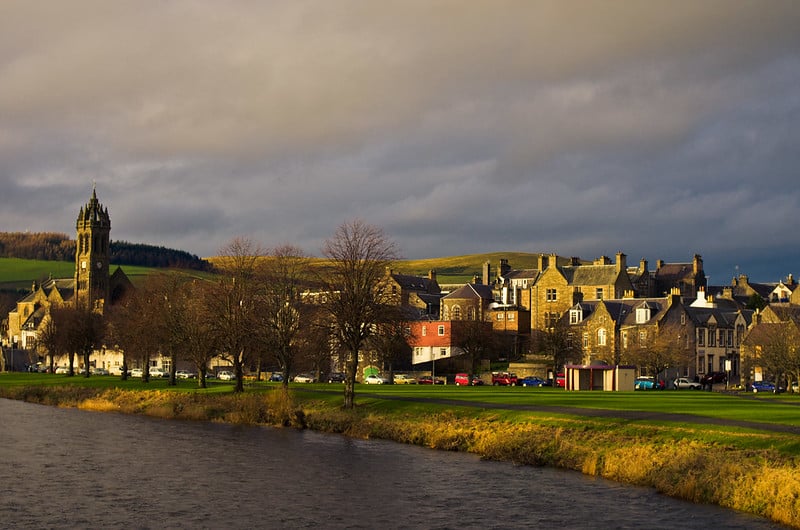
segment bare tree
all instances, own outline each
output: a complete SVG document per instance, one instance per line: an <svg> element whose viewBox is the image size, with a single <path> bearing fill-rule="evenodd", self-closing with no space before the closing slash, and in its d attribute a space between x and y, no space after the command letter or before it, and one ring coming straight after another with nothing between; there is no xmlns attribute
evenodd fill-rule
<svg viewBox="0 0 800 530"><path fill-rule="evenodd" d="M354 408L355 384L359 359L359 353L373 330L374 325L381 321L381 312L390 300L382 285L386 269L397 257L397 249L381 229L367 224L359 219L341 224L333 235L324 245L323 253L329 260L327 273L324 279L327 300L324 305L330 315L336 340L345 351L346 378L344 388L344 408Z"/></svg>
<svg viewBox="0 0 800 530"><path fill-rule="evenodd" d="M235 374L235 392L243 392L243 368L253 352L257 343L256 331L258 324L256 303L257 287L257 269L259 261L264 258L262 249L248 238L235 238L220 251L221 262L218 266L221 270L221 275L214 285L211 300L211 308L216 315L215 327L224 352L233 365Z"/></svg>
<svg viewBox="0 0 800 530"><path fill-rule="evenodd" d="M61 357L67 350L66 338L67 318L68 312L61 307L52 305L44 322L39 331L37 338L37 347L45 351L49 357L48 364L48 373L54 373L54 369L55 359Z"/></svg>
<svg viewBox="0 0 800 530"><path fill-rule="evenodd" d="M743 360L743 373L749 374L759 367L766 377L774 379L777 391L779 382L784 377L800 379L800 327L792 320L778 322L760 323L749 331L746 341L753 349L755 355L746 356Z"/></svg>
<svg viewBox="0 0 800 530"><path fill-rule="evenodd" d="M559 373L565 364L579 362L582 360L583 352L579 337L575 337L573 329L561 318L552 328L540 331L536 335L536 339L539 351L551 358L554 374Z"/></svg>
<svg viewBox="0 0 800 530"><path fill-rule="evenodd" d="M215 329L216 316L211 308L210 298L213 294L213 285L206 281L194 280L184 286L186 298L185 314L186 318L183 324L186 336L186 359L192 361L197 371L199 388L207 388L206 378L209 363L214 356L221 354L221 340Z"/></svg>
<svg viewBox="0 0 800 530"><path fill-rule="evenodd" d="M661 326L651 326L631 327L629 334L631 346L621 354L620 362L633 364L643 368L646 373L657 378L662 372L666 373L668 369L688 366L694 353L685 340L686 336L678 325L672 324Z"/></svg>
<svg viewBox="0 0 800 530"><path fill-rule="evenodd" d="M122 378L127 380L128 372L128 361L137 360L141 362L143 371L142 378L143 382L149 382L149 374L150 356L158 350L160 346L159 331L152 328L161 316L162 307L164 303L163 294L158 287L158 279L148 279L119 304L113 307L109 313L111 334L106 338L123 352Z"/></svg>
<svg viewBox="0 0 800 530"><path fill-rule="evenodd" d="M72 373L74 367L72 359L73 354L80 354L84 362L84 376L89 378L90 372L89 368L90 358L93 351L101 347L105 332L105 321L102 315L81 305L68 308L69 317L67 322L66 339L67 348L70 353L70 365Z"/></svg>
<svg viewBox="0 0 800 530"><path fill-rule="evenodd" d="M469 362L471 375L477 373L480 359L489 357L494 350L496 342L496 337L492 329L492 323L479 320L452 321L453 331L453 344L463 351Z"/></svg>
<svg viewBox="0 0 800 530"><path fill-rule="evenodd" d="M309 261L301 249L290 245L284 245L272 249L264 262L264 266L261 270L262 287L257 300L263 329L265 336L263 342L270 345L283 375L283 390L288 392L288 383L297 351L297 345L302 324L307 321L306 316L308 311L301 297L303 289L308 285Z"/></svg>

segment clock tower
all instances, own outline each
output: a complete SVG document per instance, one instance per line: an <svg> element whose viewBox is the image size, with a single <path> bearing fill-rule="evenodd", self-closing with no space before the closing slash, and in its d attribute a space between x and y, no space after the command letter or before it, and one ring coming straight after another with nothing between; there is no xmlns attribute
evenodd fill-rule
<svg viewBox="0 0 800 530"><path fill-rule="evenodd" d="M102 312L105 305L109 298L110 230L111 226L108 212L99 202L96 196L96 189L93 188L92 196L89 202L80 209L76 225L76 245L75 298L77 304L85 304L88 308Z"/></svg>

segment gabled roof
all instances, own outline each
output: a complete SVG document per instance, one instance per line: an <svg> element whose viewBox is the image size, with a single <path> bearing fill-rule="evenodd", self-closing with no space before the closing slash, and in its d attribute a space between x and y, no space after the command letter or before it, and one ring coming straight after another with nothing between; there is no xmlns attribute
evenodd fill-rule
<svg viewBox="0 0 800 530"><path fill-rule="evenodd" d="M521 269L519 270L512 270L507 273L501 277L508 280L518 280L525 279L534 280L539 277L540 271L537 269Z"/></svg>
<svg viewBox="0 0 800 530"><path fill-rule="evenodd" d="M690 319L694 322L696 326L705 327L712 323L718 327L730 328L734 326L739 315L743 316L748 324L752 321L753 310L744 310L732 309L721 307L692 307L685 307Z"/></svg>
<svg viewBox="0 0 800 530"><path fill-rule="evenodd" d="M439 285L429 278L422 276L418 276L395 273L391 273L391 277L405 290L420 291L429 291L432 285Z"/></svg>
<svg viewBox="0 0 800 530"><path fill-rule="evenodd" d="M445 296L446 299L481 299L491 301L495 300L492 288L486 285L468 283Z"/></svg>
<svg viewBox="0 0 800 530"><path fill-rule="evenodd" d="M615 264L611 265L592 265L570 266L559 267L562 274L570 285L581 286L606 285L610 285L615 283L620 274Z"/></svg>
<svg viewBox="0 0 800 530"><path fill-rule="evenodd" d="M688 279L694 277L694 267L693 263L664 263L654 273L655 278L660 281L674 281L684 279Z"/></svg>

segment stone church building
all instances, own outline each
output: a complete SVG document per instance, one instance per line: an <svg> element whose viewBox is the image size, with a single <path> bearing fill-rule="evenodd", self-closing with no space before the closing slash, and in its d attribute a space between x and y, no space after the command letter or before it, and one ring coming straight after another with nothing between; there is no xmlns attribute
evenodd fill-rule
<svg viewBox="0 0 800 530"><path fill-rule="evenodd" d="M76 224L76 239L75 272L73 278L50 278L40 284L34 282L31 292L17 302L15 307L8 315L8 331L4 341L7 346L24 350L34 347L38 332L46 322L51 306L80 304L102 313L107 306L112 305L134 286L119 267L110 275L110 235L111 225L108 210L97 199L96 190L93 189L91 199L80 209Z"/></svg>

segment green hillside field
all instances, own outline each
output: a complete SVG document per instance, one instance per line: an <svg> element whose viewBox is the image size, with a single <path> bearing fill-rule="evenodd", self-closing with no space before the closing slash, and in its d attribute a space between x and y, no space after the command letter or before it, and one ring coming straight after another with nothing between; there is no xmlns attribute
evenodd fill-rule
<svg viewBox="0 0 800 530"><path fill-rule="evenodd" d="M0 258L0 291L26 291L30 289L33 281L42 282L50 277L57 278L70 278L74 276L75 266L74 262L58 261L33 260L13 258ZM119 265L131 280L135 284L148 275L165 269L126 265ZM199 273L195 271L186 271L186 273L195 276L210 276L210 273ZM118 266L111 264L110 269L112 274Z"/></svg>
<svg viewBox="0 0 800 530"><path fill-rule="evenodd" d="M443 285L468 283L475 275L481 278L483 265L488 260L492 267L492 275L495 275L501 258L507 259L512 269L524 269L536 267L539 254L515 252L495 252L490 253L411 260L399 260L392 266L395 271L404 274L426 276L430 270L436 270L438 282ZM43 281L50 277L57 278L69 278L74 276L74 262L34 260L11 258L0 258L0 291L25 291L30 289L33 281ZM148 275L165 269L126 265L120 265L127 275L135 284ZM208 277L212 273L199 273L195 271L185 271L189 276ZM118 265L111 265L110 269L112 273ZM215 258L208 258L213 263Z"/></svg>

